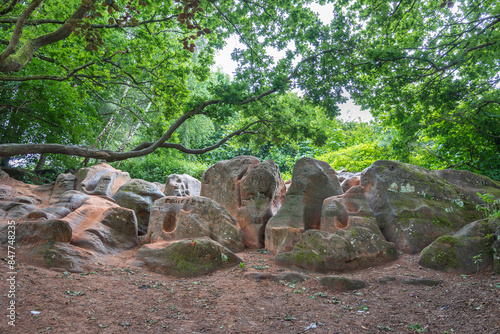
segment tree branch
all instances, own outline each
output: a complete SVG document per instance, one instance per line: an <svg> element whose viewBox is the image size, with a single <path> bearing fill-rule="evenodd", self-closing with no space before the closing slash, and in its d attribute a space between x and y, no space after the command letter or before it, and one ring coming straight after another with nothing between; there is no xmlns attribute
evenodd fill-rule
<svg viewBox="0 0 500 334"><path fill-rule="evenodd" d="M4 67L7 59L10 56L15 52L18 46L24 25L29 17L33 12L42 2L42 0L35 0L29 5L28 5L18 18L8 46L2 53L0 56L0 68Z"/></svg>

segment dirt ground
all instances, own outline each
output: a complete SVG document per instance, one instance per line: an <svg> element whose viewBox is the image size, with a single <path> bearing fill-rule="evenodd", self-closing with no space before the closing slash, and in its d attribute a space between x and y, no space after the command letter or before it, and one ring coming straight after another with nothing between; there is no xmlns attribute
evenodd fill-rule
<svg viewBox="0 0 500 334"><path fill-rule="evenodd" d="M88 273L57 272L30 266L18 260L16 280L16 314L15 327L9 326L7 316L8 269L5 257L0 263L2 267L0 277L1 308L0 333L243 333L390 333L500 333L500 278L489 269L473 275L464 275L438 272L420 267L416 255L401 255L397 261L381 266L341 275L368 282L368 287L357 291L340 293L324 288L318 280L325 275L309 273L311 278L300 284L245 276L249 272L278 274L295 269L283 268L273 263L273 257L262 250L250 251L238 254L243 260L242 265L197 278L181 279L152 272L145 267L134 266L135 249L117 256L113 263L98 264L98 270ZM420 277L444 280L440 285L432 287L402 284L401 278ZM392 275L396 280L385 284L379 283L378 278Z"/></svg>

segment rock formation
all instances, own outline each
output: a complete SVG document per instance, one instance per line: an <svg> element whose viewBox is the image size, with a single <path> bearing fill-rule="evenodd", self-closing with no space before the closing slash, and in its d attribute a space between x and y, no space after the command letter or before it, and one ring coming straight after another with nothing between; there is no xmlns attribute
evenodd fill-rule
<svg viewBox="0 0 500 334"><path fill-rule="evenodd" d="M164 197L164 195L155 184L142 180L136 179L132 179L120 187L113 197L117 204L123 207L131 209L135 212L138 223L138 231L139 235L145 235L147 232L151 208L155 200Z"/></svg>
<svg viewBox="0 0 500 334"><path fill-rule="evenodd" d="M200 196L201 186L201 182L191 176L187 174L172 174L167 177L164 192L165 196L176 196L180 197L195 196Z"/></svg>
<svg viewBox="0 0 500 334"><path fill-rule="evenodd" d="M76 190L89 194L99 196L104 196L110 198L117 192L120 187L130 180L130 177L128 173L120 171L105 163L100 163L87 168L81 168L76 175L77 183Z"/></svg>
<svg viewBox="0 0 500 334"><path fill-rule="evenodd" d="M469 224L453 235L449 235L441 236L422 251L419 258L419 265L433 269L443 271L464 273L468 274L475 273L486 268L491 265L500 258L500 248L497 248L495 242L500 230L500 220L480 220ZM497 274L500 274L498 263L495 263L494 270Z"/></svg>
<svg viewBox="0 0 500 334"><path fill-rule="evenodd" d="M420 251L441 235L452 233L469 223L481 217L476 209L476 205L480 202L478 195L471 194L475 191L488 192L500 197L500 185L482 176L475 176L476 181L467 181L469 173L457 173L452 176L453 172L439 171L430 171L421 167L392 161L377 161L363 172L361 176L361 184L365 189L365 195L380 228L387 240L396 244L398 249L408 253L416 253ZM468 192L453 184L472 184L477 186ZM478 185L482 182L486 187L480 190ZM449 175L447 180L443 175ZM448 179L454 179L453 183Z"/></svg>
<svg viewBox="0 0 500 334"><path fill-rule="evenodd" d="M283 180L275 163L271 159L261 163L257 158L248 156L240 156L229 160L219 162L208 169L203 175L201 189L201 195L210 198L219 203L227 209L229 213L237 219L238 225L242 230L244 234L245 246L252 248L264 248L264 239L265 227L271 217L276 214L282 203L286 190Z"/></svg>
<svg viewBox="0 0 500 334"><path fill-rule="evenodd" d="M343 193L334 171L328 163L308 158L302 158L295 164L292 175L292 182L281 208L275 216L270 219L266 227L265 236L265 248L275 253L290 252L302 233L310 229L320 229L322 203L324 199L333 196L339 195Z"/></svg>
<svg viewBox="0 0 500 334"><path fill-rule="evenodd" d="M172 241L189 238L197 238L208 237L234 252L238 252L243 250L243 233L236 225L236 221L223 206L208 198L199 196L197 197L178 197L170 196L156 200L152 208L147 236L147 240L153 243L160 241Z"/></svg>

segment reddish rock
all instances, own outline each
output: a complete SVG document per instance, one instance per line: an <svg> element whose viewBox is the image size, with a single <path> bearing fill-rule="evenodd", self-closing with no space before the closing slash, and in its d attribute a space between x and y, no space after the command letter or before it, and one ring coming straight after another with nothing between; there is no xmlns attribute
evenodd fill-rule
<svg viewBox="0 0 500 334"><path fill-rule="evenodd" d="M128 208L134 210L138 223L138 231L139 235L146 235L150 216L151 208L155 200L164 197L164 195L155 184L142 180L136 179L132 179L122 186L113 197L117 204L125 208Z"/></svg>
<svg viewBox="0 0 500 334"><path fill-rule="evenodd" d="M265 227L268 221L278 210L282 204L286 189L276 164L271 159L261 163L257 158L248 156L240 156L227 161L222 161L209 168L202 177L201 195L212 199L224 206L236 219L245 236L245 246L252 248L264 248L264 241Z"/></svg>
<svg viewBox="0 0 500 334"><path fill-rule="evenodd" d="M151 269L160 271L161 273L178 277L194 277L209 274L217 270L232 267L242 262L242 260L229 250L210 238L206 238L186 239L168 242L166 241L147 244L140 248L137 254L137 258L142 261Z"/></svg>
<svg viewBox="0 0 500 334"><path fill-rule="evenodd" d="M105 163L100 163L88 168L82 168L76 173L77 184L76 189L91 195L104 196L110 198L117 192L120 187L130 180L130 177L128 173L120 171Z"/></svg>
<svg viewBox="0 0 500 334"><path fill-rule="evenodd" d="M334 171L328 163L309 158L301 158L295 165L293 170L291 186L286 194L285 199L281 208L275 216L270 219L266 227L265 234L265 248L275 253L286 252L291 251L293 247L302 233L310 229L319 229L321 220L321 210L324 199L332 196L339 195L343 193Z"/></svg>
<svg viewBox="0 0 500 334"><path fill-rule="evenodd" d="M196 196L200 196L201 186L201 182L193 177L187 174L170 174L166 180L164 192L165 196L174 196L183 197Z"/></svg>
<svg viewBox="0 0 500 334"><path fill-rule="evenodd" d="M178 197L170 196L156 200L152 208L151 212L147 236L147 240L153 243L159 241L171 241L189 238L209 237L232 251L241 251L243 248L243 233L236 225L236 221L223 206L208 198L204 197Z"/></svg>
<svg viewBox="0 0 500 334"><path fill-rule="evenodd" d="M18 222L14 224L15 228L15 244L16 246L41 244L49 241L70 243L72 236L72 231L70 227L66 222L59 220L47 220L49 221L33 222ZM5 226L0 228L0 244L7 244L10 227Z"/></svg>
<svg viewBox="0 0 500 334"><path fill-rule="evenodd" d="M76 176L70 173L66 173L68 174L61 174L57 176L53 190L50 200L50 205L55 204L58 202L64 192L68 191L77 189L76 188Z"/></svg>
<svg viewBox="0 0 500 334"><path fill-rule="evenodd" d="M134 247L138 244L137 233L137 221L134 212L129 209L123 208L112 202L103 198L93 196L89 196L78 208L63 218L71 227L73 232L73 236L71 244L99 252L105 254L126 250Z"/></svg>

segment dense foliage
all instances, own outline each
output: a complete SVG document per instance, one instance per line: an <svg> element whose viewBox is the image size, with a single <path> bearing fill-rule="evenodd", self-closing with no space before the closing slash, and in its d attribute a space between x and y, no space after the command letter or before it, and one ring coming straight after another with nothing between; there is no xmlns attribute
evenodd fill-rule
<svg viewBox="0 0 500 334"><path fill-rule="evenodd" d="M198 176L212 163L241 154L250 154L276 161L287 179L295 161L303 156L313 156L329 162L336 169L362 170L377 159L394 159L433 168L465 168L500 180L500 4L493 0L428 1L335 0L318 2L333 3L334 13L332 22L322 23L304 0L263 1L195 0L170 1L114 0L99 2L91 0L33 0L29 2L10 0L0 5L0 73L0 163L22 164L33 167L76 168L97 160L105 160L131 172L132 176L159 181L171 172L188 172ZM239 66L233 79L211 69L214 53L224 45L224 38L235 34L246 47L232 53ZM336 120L345 91L376 117L372 124L361 124ZM273 59L270 50L285 51L283 59Z"/></svg>

